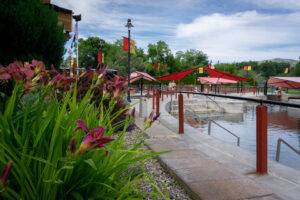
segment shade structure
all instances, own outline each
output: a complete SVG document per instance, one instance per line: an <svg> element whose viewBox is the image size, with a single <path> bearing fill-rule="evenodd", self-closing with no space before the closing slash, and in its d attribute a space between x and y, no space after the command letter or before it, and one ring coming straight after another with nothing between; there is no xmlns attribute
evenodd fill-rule
<svg viewBox="0 0 300 200"><path fill-rule="evenodd" d="M224 84L237 83L237 81L227 79L223 78L207 77L199 77L198 79L201 83L202 84L212 84L210 85Z"/></svg>
<svg viewBox="0 0 300 200"><path fill-rule="evenodd" d="M157 80L172 80L177 81L175 80L180 80L192 72L198 69L198 67L195 68L186 70L174 73L169 75L158 77Z"/></svg>
<svg viewBox="0 0 300 200"><path fill-rule="evenodd" d="M206 67L203 68L209 73L210 77L221 78L237 81L245 81L249 79L247 78L231 74L217 70L208 68Z"/></svg>
<svg viewBox="0 0 300 200"><path fill-rule="evenodd" d="M272 77L268 79L267 84L271 86L279 87L292 88L300 88L300 77Z"/></svg>
<svg viewBox="0 0 300 200"><path fill-rule="evenodd" d="M130 83L132 83L142 78L143 79L154 82L159 83L160 83L159 81L150 75L146 73L137 71L133 72L132 72L130 76ZM128 83L127 81L125 85L129 84Z"/></svg>

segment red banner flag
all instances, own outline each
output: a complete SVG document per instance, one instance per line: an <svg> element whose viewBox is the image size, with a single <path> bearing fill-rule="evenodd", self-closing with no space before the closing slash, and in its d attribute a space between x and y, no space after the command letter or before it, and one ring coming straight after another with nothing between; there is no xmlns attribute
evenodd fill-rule
<svg viewBox="0 0 300 200"><path fill-rule="evenodd" d="M211 65L209 65L208 66L211 70Z"/></svg>
<svg viewBox="0 0 300 200"><path fill-rule="evenodd" d="M98 63L102 62L101 61L101 55L99 50L98 52Z"/></svg>
<svg viewBox="0 0 300 200"><path fill-rule="evenodd" d="M155 62L154 65L154 70L156 70L157 66L157 62Z"/></svg>
<svg viewBox="0 0 300 200"><path fill-rule="evenodd" d="M248 70L248 67L246 66L244 66L244 70Z"/></svg>
<svg viewBox="0 0 300 200"><path fill-rule="evenodd" d="M123 37L123 51L127 51L128 53L129 49L128 44L128 39L127 37ZM131 54L135 54L135 42L134 40L130 40L130 52Z"/></svg>
<svg viewBox="0 0 300 200"><path fill-rule="evenodd" d="M166 64L163 64L163 69L166 69Z"/></svg>
<svg viewBox="0 0 300 200"><path fill-rule="evenodd" d="M128 38L124 37L123 38L123 51L129 51L128 42Z"/></svg>
<svg viewBox="0 0 300 200"><path fill-rule="evenodd" d="M290 72L293 68L291 67L289 67Z"/></svg>

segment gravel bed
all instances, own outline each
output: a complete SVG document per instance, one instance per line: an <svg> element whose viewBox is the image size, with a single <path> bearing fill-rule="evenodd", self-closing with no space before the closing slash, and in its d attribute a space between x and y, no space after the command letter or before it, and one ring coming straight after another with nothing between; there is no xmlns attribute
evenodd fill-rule
<svg viewBox="0 0 300 200"><path fill-rule="evenodd" d="M154 179L156 184L161 190L161 191L165 191L165 189L163 185L165 186L167 190L171 200L192 200L189 196L178 182L168 173L166 169L164 169L156 158L152 158L154 159L149 160L145 163L144 167L147 173ZM133 131L129 132L126 133L126 139L130 139L135 137L136 133L140 130L136 127ZM154 190L152 185L148 185L141 188L142 193L143 192L153 192ZM149 200L153 198L151 196L147 196L143 198L147 200Z"/></svg>

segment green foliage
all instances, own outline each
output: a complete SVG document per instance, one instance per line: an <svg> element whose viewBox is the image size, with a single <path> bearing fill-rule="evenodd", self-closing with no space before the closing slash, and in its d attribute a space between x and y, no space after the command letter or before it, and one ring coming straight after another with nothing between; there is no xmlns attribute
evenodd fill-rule
<svg viewBox="0 0 300 200"><path fill-rule="evenodd" d="M186 69L193 68L200 65L208 65L208 58L206 54L201 51L193 49L189 49L191 50L188 50L184 53L180 53L178 57L180 58L180 62L183 69Z"/></svg>
<svg viewBox="0 0 300 200"><path fill-rule="evenodd" d="M296 76L300 76L300 62L298 62L294 68L292 72L293 75Z"/></svg>
<svg viewBox="0 0 300 200"><path fill-rule="evenodd" d="M267 78L273 76L275 76L279 74L284 73L285 69L291 66L287 63L280 63L268 61L261 63L259 67L261 69L259 69L263 76Z"/></svg>
<svg viewBox="0 0 300 200"><path fill-rule="evenodd" d="M235 64L221 63L223 64L219 64L215 65L215 69L218 70L223 71L227 73L233 74L237 74L238 68L236 64Z"/></svg>
<svg viewBox="0 0 300 200"><path fill-rule="evenodd" d="M143 160L158 155L140 147L144 144L140 134L131 141L125 141L125 131L133 119L126 120L124 129L117 134L116 129L112 127L113 118L126 110L121 110L117 113L111 113L116 102L112 100L108 108L104 110L101 102L98 108L89 101L92 88L81 101L76 101L76 92L67 92L63 94L62 101L58 101L56 97L51 95L52 91L43 89L22 96L22 85L16 85L4 112L0 112L0 168L9 161L14 163L9 177L10 185L0 193L1 198L6 199L128 199L142 199L143 195L138 189L145 184L153 184L152 180L143 169ZM77 140L76 150L85 135L83 131L73 132L77 118L85 121L89 129L99 126L105 127L105 136L115 137L115 141L105 144L110 153L106 157L104 148L96 148L79 154L68 151L69 143L73 137ZM156 192L152 195L168 198L156 187Z"/></svg>
<svg viewBox="0 0 300 200"><path fill-rule="evenodd" d="M117 70L120 75L125 76L127 75L128 61L128 52L122 51L122 44L123 46L122 40L118 40L112 44L105 41L97 37L90 37L85 40L83 39L79 39L79 65L84 67L90 66L94 68L99 64L97 59L98 55L98 51L100 51L100 40L104 41L104 45L102 51L104 54L104 63L108 65L111 68ZM146 57L142 48L136 48L136 54L131 54L131 61L130 68L131 72L134 71L145 71L146 67Z"/></svg>
<svg viewBox="0 0 300 200"><path fill-rule="evenodd" d="M64 42L63 27L58 26L57 14L46 6L39 0L1 0L0 8L1 12L0 19L0 31L1 35L0 40L1 45L0 48L0 64L6 65L16 60L25 61L30 61L33 59L38 59L44 61L49 67L51 63L59 67L64 50Z"/></svg>
<svg viewBox="0 0 300 200"><path fill-rule="evenodd" d="M98 54L98 52L100 48L100 39L97 37L89 37L89 38L85 40L80 38L79 41L79 66L86 66L84 67L92 66L95 68L98 64L98 58L97 60ZM103 52L105 53L104 49L103 47ZM107 45L105 42L104 45ZM75 51L76 53L76 49L75 47Z"/></svg>

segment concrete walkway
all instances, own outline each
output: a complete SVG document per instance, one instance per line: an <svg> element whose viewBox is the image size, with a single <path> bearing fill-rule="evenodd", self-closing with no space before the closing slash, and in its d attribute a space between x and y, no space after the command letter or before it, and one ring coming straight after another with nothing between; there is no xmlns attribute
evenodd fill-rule
<svg viewBox="0 0 300 200"><path fill-rule="evenodd" d="M155 122L146 132L150 139L147 144L149 148L156 152L161 151L172 150L172 153L163 154L158 157L161 162L182 184L189 193L196 199L262 199L266 200L273 199L300 199L300 172L270 160L268 161L269 169L269 174L264 176L259 176L255 174L256 159L254 154L248 151L199 132L200 131L186 124L185 125L185 134L181 135L177 134L178 126L178 121L171 116L165 109L166 103L171 99L164 97L164 101L160 105L161 115L159 122ZM152 108L152 99L149 99L143 109L143 111L147 110L148 115ZM138 127L143 128L143 118L137 118L136 123ZM138 112L139 105L135 105Z"/></svg>

